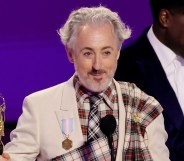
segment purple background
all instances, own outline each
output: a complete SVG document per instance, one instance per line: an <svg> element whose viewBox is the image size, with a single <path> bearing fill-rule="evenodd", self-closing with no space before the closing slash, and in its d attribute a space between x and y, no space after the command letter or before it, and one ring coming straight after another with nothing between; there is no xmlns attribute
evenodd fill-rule
<svg viewBox="0 0 184 161"><path fill-rule="evenodd" d="M0 76L0 93L2 93L6 100L7 105L6 114L6 122L15 122L22 112L22 102L25 96L33 92L55 85L68 79L74 73L73 65L68 62L63 45L61 43L56 31L65 21L72 10L84 6L97 6L101 4L119 13L123 21L132 28L133 32L132 36L124 45L128 44L137 37L147 25L151 24L152 20L148 2L148 0L142 0L138 1L134 0L113 0L115 1L107 0L100 1L98 0L89 0L85 1L79 0L72 1L72 0L65 1L59 0L33 0L29 1L23 0L0 0Z"/></svg>

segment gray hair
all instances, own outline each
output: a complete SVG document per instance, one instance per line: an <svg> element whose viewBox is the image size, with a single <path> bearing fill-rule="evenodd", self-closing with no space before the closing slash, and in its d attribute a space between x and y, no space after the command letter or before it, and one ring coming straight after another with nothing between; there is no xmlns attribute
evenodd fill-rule
<svg viewBox="0 0 184 161"><path fill-rule="evenodd" d="M124 40L129 38L131 34L131 29L127 26L122 21L116 12L113 12L109 9L105 7L101 6L98 7L93 7L89 8L87 7L83 7L77 10L73 11L72 12L69 16L68 20L66 22L63 27L62 27L58 30L58 34L60 35L62 43L66 46L70 48L72 48L72 43L75 38L76 38L77 32L78 27L91 23L92 24L97 24L108 23L112 24L114 28L114 32L116 33L120 47Z"/></svg>

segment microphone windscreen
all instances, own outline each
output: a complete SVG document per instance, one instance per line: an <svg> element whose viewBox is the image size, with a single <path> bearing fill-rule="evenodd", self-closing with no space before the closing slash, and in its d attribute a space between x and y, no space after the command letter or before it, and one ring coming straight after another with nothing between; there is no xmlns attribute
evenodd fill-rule
<svg viewBox="0 0 184 161"><path fill-rule="evenodd" d="M107 136L112 135L114 132L116 128L117 124L116 125L116 120L114 116L109 114L110 115L107 115L100 120L100 128L103 133Z"/></svg>

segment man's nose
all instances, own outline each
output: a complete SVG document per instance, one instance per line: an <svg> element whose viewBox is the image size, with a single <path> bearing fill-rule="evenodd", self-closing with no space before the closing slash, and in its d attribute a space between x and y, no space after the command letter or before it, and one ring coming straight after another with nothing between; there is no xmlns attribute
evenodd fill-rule
<svg viewBox="0 0 184 161"><path fill-rule="evenodd" d="M93 69L98 70L100 70L102 66L102 57L101 59L100 55L95 55L94 59L93 60Z"/></svg>

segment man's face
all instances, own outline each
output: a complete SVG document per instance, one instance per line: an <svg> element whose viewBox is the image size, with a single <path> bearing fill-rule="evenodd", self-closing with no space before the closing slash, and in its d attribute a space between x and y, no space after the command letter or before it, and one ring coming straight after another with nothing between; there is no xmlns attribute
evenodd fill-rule
<svg viewBox="0 0 184 161"><path fill-rule="evenodd" d="M79 33L78 31L77 37L74 41L74 43L73 50L68 51L68 56L71 62L73 62L75 67L76 72L82 85L87 89L92 92L98 93L102 91L107 88L108 85L114 76L115 71L117 67L117 62L119 55L119 51L117 43L117 39L113 31L112 25L108 24L95 26L93 25L85 25L79 28Z"/></svg>
<svg viewBox="0 0 184 161"><path fill-rule="evenodd" d="M166 42L171 49L177 53L175 54L177 54L183 57L184 59L184 14L180 13L175 13L177 14L170 15L169 20L169 22L167 30L167 36L166 41L168 42Z"/></svg>

